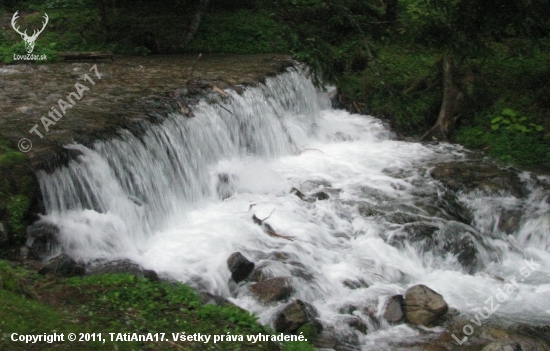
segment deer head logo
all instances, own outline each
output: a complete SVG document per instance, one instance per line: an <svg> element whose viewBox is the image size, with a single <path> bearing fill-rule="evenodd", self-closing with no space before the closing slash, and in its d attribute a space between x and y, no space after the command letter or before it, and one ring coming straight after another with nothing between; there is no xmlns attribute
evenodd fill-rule
<svg viewBox="0 0 550 351"><path fill-rule="evenodd" d="M22 39L24 40L26 52L30 54L34 48L35 42L38 36L45 28L47 24L49 19L47 14L45 12L44 17L45 21L43 23L43 27L39 30L34 30L31 36L27 35L26 30L23 32L19 31L19 26L16 27L16 21L18 17L18 11L16 11L12 18L11 24L14 29L17 33L21 35Z"/></svg>

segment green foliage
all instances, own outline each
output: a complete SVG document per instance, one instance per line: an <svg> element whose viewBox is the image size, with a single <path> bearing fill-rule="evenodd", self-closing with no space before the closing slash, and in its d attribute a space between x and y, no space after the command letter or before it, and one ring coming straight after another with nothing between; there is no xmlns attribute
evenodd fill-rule
<svg viewBox="0 0 550 351"><path fill-rule="evenodd" d="M23 332L38 334L55 330L59 333L101 332L109 345L119 350L173 350L174 343L185 349L239 350L268 350L272 348L267 342L248 343L245 334L271 334L270 330L258 324L255 316L230 304L223 306L204 304L200 297L189 287L180 283L154 282L122 274L111 274L63 279L39 276L17 266L0 260L0 298L3 302L0 307L0 333ZM244 342L219 342L214 344L212 338L209 344L173 341L171 333L181 334L182 331L188 335L198 333L209 335L244 335ZM166 333L164 338L172 342L111 342L108 333ZM284 346L284 351L313 351L312 346L305 342L287 342ZM96 350L104 349L105 345L99 342L79 343L79 350ZM59 343L54 346L56 350L75 349L72 343ZM0 349L11 349L13 345L9 339L0 339ZM39 296L43 304L31 299ZM42 349L46 350L51 345L41 344Z"/></svg>
<svg viewBox="0 0 550 351"><path fill-rule="evenodd" d="M502 127L507 129L507 130L520 132L525 133L529 133L534 130L538 132L543 132L544 129L542 125L538 125L534 123L528 123L527 117L518 115L519 113L509 108L505 108L507 109L503 109L499 116L495 117L491 120L491 126L492 130L498 130Z"/></svg>
<svg viewBox="0 0 550 351"><path fill-rule="evenodd" d="M524 166L550 167L550 144L534 133L525 133L505 128L489 132L483 126L475 126L473 127L464 127L459 130L456 137L457 141L471 148L481 148L485 150L492 156L499 159L508 164L514 164Z"/></svg>
<svg viewBox="0 0 550 351"><path fill-rule="evenodd" d="M292 35L288 27L283 24L276 22L268 13L263 11L251 13L250 11L240 10L233 13L213 13L206 16L201 24L201 29L195 38L189 45L187 49L192 52L213 53L251 54L258 53L284 53L290 51L293 39Z"/></svg>

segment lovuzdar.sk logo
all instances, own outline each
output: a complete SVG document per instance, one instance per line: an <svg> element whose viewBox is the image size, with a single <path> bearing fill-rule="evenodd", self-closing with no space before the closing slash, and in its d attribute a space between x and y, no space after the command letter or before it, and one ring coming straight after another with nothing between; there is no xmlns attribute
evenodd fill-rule
<svg viewBox="0 0 550 351"><path fill-rule="evenodd" d="M14 30L21 36L24 41L26 52L27 50L27 55L18 55L14 54L14 60L45 60L47 59L46 55L33 55L32 53L34 49L35 42L38 37L44 30L47 24L49 19L48 15L44 12L42 27L40 30L33 30L33 35L28 35L26 29L23 33L19 30L19 26L17 26L16 22L18 18L18 10L13 16L11 23Z"/></svg>

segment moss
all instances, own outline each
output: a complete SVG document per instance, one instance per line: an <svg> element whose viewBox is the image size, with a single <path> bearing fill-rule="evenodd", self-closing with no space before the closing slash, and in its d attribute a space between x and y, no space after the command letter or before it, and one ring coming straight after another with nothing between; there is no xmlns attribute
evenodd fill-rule
<svg viewBox="0 0 550 351"><path fill-rule="evenodd" d="M11 238L13 242L20 243L24 242L25 236L25 231L27 224L26 219L28 211L30 206L30 202L27 196L21 194L12 197L9 202L7 208L9 227L11 234Z"/></svg>
<svg viewBox="0 0 550 351"><path fill-rule="evenodd" d="M256 317L233 305L218 306L204 303L194 290L180 283L154 282L122 274L112 274L64 279L38 276L24 269L0 260L0 298L3 302L0 307L0 332L9 334L13 332L35 334L56 332L65 333L74 332L102 333L102 337L107 339L108 349L115 348L122 350L173 350L176 345L186 350L204 349L221 350L279 350L278 346L271 342L246 342L246 335L271 334L269 330L258 323ZM180 336L183 331L187 335L198 333L205 335L243 335L244 341L213 343L212 337L209 343L174 341L172 332ZM51 344L41 343L31 345L11 342L10 338L0 338L0 349L55 350L73 350L75 345L69 342ZM164 333L164 339L171 341L121 342L111 341L109 333ZM285 351L314 350L308 343L285 343ZM99 342L78 343L78 349L83 350L105 349L105 345ZM22 284L27 288L26 296L21 296Z"/></svg>
<svg viewBox="0 0 550 351"><path fill-rule="evenodd" d="M34 173L28 166L26 154L13 150L8 140L0 137L0 173L3 175L0 178L0 222L4 222L5 226L8 231L8 243L0 249L0 257L5 256L10 249L22 245L25 239L25 229L31 220L30 216L32 206L37 203L38 187Z"/></svg>

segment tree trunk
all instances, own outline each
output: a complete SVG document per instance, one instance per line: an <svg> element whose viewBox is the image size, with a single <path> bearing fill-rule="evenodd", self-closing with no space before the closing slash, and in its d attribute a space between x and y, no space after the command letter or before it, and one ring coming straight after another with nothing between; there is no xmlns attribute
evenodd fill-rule
<svg viewBox="0 0 550 351"><path fill-rule="evenodd" d="M188 44L194 37L197 32L203 17L208 7L210 0L200 0L199 6L197 11L194 16L188 31L186 34L182 43L182 48L185 49Z"/></svg>
<svg viewBox="0 0 550 351"><path fill-rule="evenodd" d="M443 99L437 121L434 126L423 135L421 139L432 137L438 140L446 140L454 125L455 119L455 113L457 112L462 95L459 90L455 85L453 79L453 75L454 67L452 58L447 55L445 55L442 62L443 68Z"/></svg>
<svg viewBox="0 0 550 351"><path fill-rule="evenodd" d="M105 41L109 32L108 15L108 7L107 0L96 0L96 6L97 6L100 18L101 27L102 35Z"/></svg>

